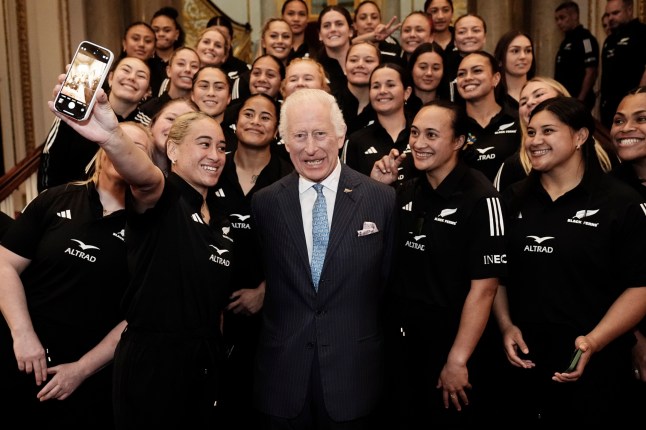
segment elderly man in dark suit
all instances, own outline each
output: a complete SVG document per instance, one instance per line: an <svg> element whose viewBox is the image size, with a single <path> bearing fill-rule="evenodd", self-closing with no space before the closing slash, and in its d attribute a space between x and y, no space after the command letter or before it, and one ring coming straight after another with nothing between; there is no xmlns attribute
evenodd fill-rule
<svg viewBox="0 0 646 430"><path fill-rule="evenodd" d="M394 189L373 180L340 163L338 153L344 142L346 129L341 112L333 96L321 90L302 89L289 96L281 108L280 131L296 171L255 194L252 203L252 214L257 224L264 255L266 278L263 325L258 351L254 395L255 406L267 416L267 429L365 429L374 424L375 413L383 392L384 353L380 314L385 284L389 271L394 227L395 201Z"/></svg>

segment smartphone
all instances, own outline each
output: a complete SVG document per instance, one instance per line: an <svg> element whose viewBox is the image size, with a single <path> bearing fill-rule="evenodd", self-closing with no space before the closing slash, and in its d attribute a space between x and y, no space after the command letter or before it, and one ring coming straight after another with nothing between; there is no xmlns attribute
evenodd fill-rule
<svg viewBox="0 0 646 430"><path fill-rule="evenodd" d="M89 116L96 99L96 92L102 85L110 69L114 56L112 52L108 49L88 41L84 41L79 44L60 90L55 98L55 104L56 110L78 121L86 120Z"/></svg>
<svg viewBox="0 0 646 430"><path fill-rule="evenodd" d="M569 373L575 370L576 367L578 363L582 353L582 350L577 348L573 354L569 365L568 368L562 373Z"/></svg>

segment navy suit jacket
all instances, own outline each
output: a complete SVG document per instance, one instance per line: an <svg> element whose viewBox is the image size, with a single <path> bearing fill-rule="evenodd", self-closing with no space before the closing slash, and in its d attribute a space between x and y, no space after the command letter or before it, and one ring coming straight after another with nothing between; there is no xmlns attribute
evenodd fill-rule
<svg viewBox="0 0 646 430"><path fill-rule="evenodd" d="M256 193L252 200L252 213L261 242L266 279L262 329L259 343L255 373L254 404L263 412L277 417L294 418L301 412L306 398L312 366L317 351L325 403L329 416L336 421L353 420L374 412L384 390L384 344L381 315L383 294L390 268L393 242L395 207L394 189L342 165L327 250L317 294L314 289L302 220L298 187L299 177L296 171ZM379 232L364 236L357 235L366 221L375 223Z"/></svg>

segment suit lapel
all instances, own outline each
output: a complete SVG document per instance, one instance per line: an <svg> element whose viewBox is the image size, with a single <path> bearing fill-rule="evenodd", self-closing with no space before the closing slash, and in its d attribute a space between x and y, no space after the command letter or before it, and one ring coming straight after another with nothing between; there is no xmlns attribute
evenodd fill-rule
<svg viewBox="0 0 646 430"><path fill-rule="evenodd" d="M352 222L356 208L362 197L362 192L359 181L355 180L350 171L343 165L336 196L334 211L326 255L325 262L331 257L343 238L350 234L354 234L351 230L354 225ZM324 274L326 264L324 262L323 272Z"/></svg>
<svg viewBox="0 0 646 430"><path fill-rule="evenodd" d="M300 259L305 266L310 267L306 241L304 233L301 208L299 196L298 181L299 177L297 173L293 172L287 181L283 182L283 190L278 194L277 203L287 224L289 232L289 237L293 238Z"/></svg>

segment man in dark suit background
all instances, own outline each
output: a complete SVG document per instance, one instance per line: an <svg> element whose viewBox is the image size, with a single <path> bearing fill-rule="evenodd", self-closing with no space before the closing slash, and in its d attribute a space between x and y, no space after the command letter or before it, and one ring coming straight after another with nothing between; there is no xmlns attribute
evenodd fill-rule
<svg viewBox="0 0 646 430"><path fill-rule="evenodd" d="M252 214L260 236L266 275L263 323L258 349L254 394L254 405L267 416L267 429L366 429L374 426L375 413L384 389L384 342L380 315L385 283L390 269L395 209L395 190L373 180L340 163L338 153L344 142L346 126L334 97L322 90L302 89L289 96L281 108L280 131L296 171L255 194L252 201ZM310 267L313 249L319 245L311 232L317 197L316 184L322 184L326 204L329 238L319 282L316 269Z"/></svg>

